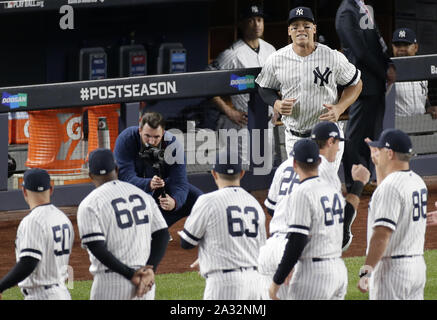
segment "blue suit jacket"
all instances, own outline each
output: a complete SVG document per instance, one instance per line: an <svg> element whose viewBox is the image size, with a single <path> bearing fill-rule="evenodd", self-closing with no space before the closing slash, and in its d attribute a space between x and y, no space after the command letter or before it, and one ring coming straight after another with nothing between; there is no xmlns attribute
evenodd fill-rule
<svg viewBox="0 0 437 320"><path fill-rule="evenodd" d="M114 155L119 171L119 179L130 183L150 194L154 193L150 188L150 182L154 175L158 175L158 171L154 168L145 164L144 160L140 158L139 154L142 145L138 126L132 126L122 131L115 142ZM187 198L189 187L186 171L184 152L184 148L176 139L172 133L165 131L161 146L162 149L171 148L173 156L179 155L178 162L171 164L164 163L162 173L162 177L165 181L165 190L176 202L175 210L178 210L185 202Z"/></svg>

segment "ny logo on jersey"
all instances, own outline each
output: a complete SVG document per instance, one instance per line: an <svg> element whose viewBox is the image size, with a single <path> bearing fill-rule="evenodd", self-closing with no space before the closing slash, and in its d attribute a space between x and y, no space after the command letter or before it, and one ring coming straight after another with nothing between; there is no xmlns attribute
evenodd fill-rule
<svg viewBox="0 0 437 320"><path fill-rule="evenodd" d="M303 9L297 9L296 11L296 15L299 15L300 16L304 14Z"/></svg>
<svg viewBox="0 0 437 320"><path fill-rule="evenodd" d="M329 67L326 67L325 72L322 74L318 66L313 71L314 76L315 76L314 80L314 84L317 84L318 82L318 78L320 81L320 86L323 87L324 87L325 82L327 85L329 82L329 77L332 72Z"/></svg>
<svg viewBox="0 0 437 320"><path fill-rule="evenodd" d="M406 36L406 31L405 30L401 30L400 32L399 30L399 36L398 34L399 38L405 38Z"/></svg>

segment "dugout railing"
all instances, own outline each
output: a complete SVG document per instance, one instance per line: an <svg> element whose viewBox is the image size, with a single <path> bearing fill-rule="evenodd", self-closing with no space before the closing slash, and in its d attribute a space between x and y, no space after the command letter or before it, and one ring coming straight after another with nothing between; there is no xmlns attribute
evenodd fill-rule
<svg viewBox="0 0 437 320"><path fill-rule="evenodd" d="M24 86L0 88L2 97L21 97L23 106L12 108L0 104L0 147L2 151L0 158L0 211L23 209L27 208L20 190L8 190L7 156L8 152L8 112L31 111L104 105L120 103L120 131L129 126L138 125L138 114L141 101L169 100L190 98L209 97L220 95L229 95L246 93L250 94L248 125L249 130L267 128L267 108L256 92L254 80L259 72L260 68L252 68L227 71L212 71L124 78ZM94 188L90 183L59 186L55 186L55 191L52 199L53 203L59 206L71 206L76 205ZM249 171L242 182L243 186L250 190L261 189L270 184L273 175L273 171L266 175L253 175L253 169L261 165L251 162ZM215 189L215 184L209 173L190 173L188 177L190 182L205 191L211 191ZM263 151L264 131L260 130L259 148Z"/></svg>
<svg viewBox="0 0 437 320"><path fill-rule="evenodd" d="M138 77L97 80L0 88L2 96L18 96L25 97L26 105L12 109L2 104L0 106L0 147L2 151L0 157L0 211L23 209L27 208L20 190L8 190L7 185L8 173L7 169L8 139L8 112L14 112L104 105L120 102L120 130L129 126L138 124L138 110L141 101L208 97L249 93L251 97L249 105L249 130L267 128L267 108L256 92L254 80L261 68L251 68L225 71L211 71ZM437 55L428 55L393 59L397 69L397 81L411 81L437 78ZM94 188L90 183L55 187L53 203L59 206L75 206ZM412 159L412 168L421 175L435 175L437 171L437 148L427 150L426 154L420 154ZM251 169L241 183L249 190L265 189L270 184L274 171L266 175L254 175L252 169L260 165L251 162ZM394 111L395 85L387 90L384 127L394 127L396 123ZM207 192L215 189L214 182L208 173L193 173L188 176L190 182ZM437 119L425 134L437 134ZM264 142L262 129L260 143ZM262 144L259 149L264 150Z"/></svg>

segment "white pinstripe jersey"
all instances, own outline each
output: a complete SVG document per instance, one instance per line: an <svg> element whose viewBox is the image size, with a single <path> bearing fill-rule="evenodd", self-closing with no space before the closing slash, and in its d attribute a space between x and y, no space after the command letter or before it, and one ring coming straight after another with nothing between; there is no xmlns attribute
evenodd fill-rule
<svg viewBox="0 0 437 320"><path fill-rule="evenodd" d="M247 43L240 39L239 38L232 46L221 53L213 64L216 69L223 70L228 70L244 68L249 68L262 67L269 56L277 50L273 46L262 39L259 39L259 53L255 52ZM231 100L235 108L238 110L246 112L248 111L249 94L243 94L239 95L232 95Z"/></svg>
<svg viewBox="0 0 437 320"><path fill-rule="evenodd" d="M114 180L105 183L94 190L79 204L77 216L78 226L82 245L85 249L88 242L104 240L108 249L118 260L131 267L145 266L149 257L151 246L151 236L153 232L168 227L154 199L139 188L129 183L118 180ZM108 269L88 251L91 263L90 270L92 274Z"/></svg>
<svg viewBox="0 0 437 320"><path fill-rule="evenodd" d="M226 187L200 196L193 207L185 223L184 230L178 233L184 240L194 245L199 245L199 259L200 271L203 276L211 272L242 267L249 267L256 266L260 247L266 242L265 215L263 209L255 198L241 187Z"/></svg>
<svg viewBox="0 0 437 320"><path fill-rule="evenodd" d="M74 239L74 230L70 220L63 212L51 204L36 206L20 223L17 232L17 237L15 242L17 263L22 258L28 256L40 260L36 268L29 277L18 284L21 288L32 288L45 285L62 284L67 278L67 268Z"/></svg>
<svg viewBox="0 0 437 320"><path fill-rule="evenodd" d="M418 114L425 114L425 105L428 93L428 81L424 81L404 82L396 82L395 113L396 116L408 116Z"/></svg>
<svg viewBox="0 0 437 320"><path fill-rule="evenodd" d="M309 240L302 253L300 259L313 258L311 257L328 258L341 257L342 251L343 227L343 218L345 202L343 195L337 190L319 177L313 177L303 181L297 189L289 196L285 198L282 202L288 208L287 217L288 232L295 232L307 235Z"/></svg>
<svg viewBox="0 0 437 320"><path fill-rule="evenodd" d="M269 233L271 234L275 232L284 232L288 229L286 224L287 206L285 205L281 206L280 204L282 200L299 186L299 175L293 171L293 157L290 157L279 166L276 171L269 190L268 196L264 203L267 208L275 211L274 215L271 220L269 226ZM321 162L318 169L320 178L327 182L340 192L341 192L341 182L335 169L335 162L330 162L321 154Z"/></svg>
<svg viewBox="0 0 437 320"><path fill-rule="evenodd" d="M361 72L352 64L347 59L341 52L332 49L322 44L316 43L316 50L306 57L302 57L295 53L291 44L278 50L269 57L255 81L262 87L270 88L280 91L283 99L289 98L293 98L297 99L293 107L291 116L283 116L282 121L287 127L295 131L302 132L313 129L315 124L319 122L319 116L327 110L322 104L334 104L338 102L337 85L349 86L357 84L360 80Z"/></svg>
<svg viewBox="0 0 437 320"><path fill-rule="evenodd" d="M390 174L382 181L373 194L369 205L367 235L367 242L369 246L374 227L379 226L387 227L393 230L388 246L383 256L412 255L423 254L426 225L427 199L427 188L422 178L412 171L398 171Z"/></svg>

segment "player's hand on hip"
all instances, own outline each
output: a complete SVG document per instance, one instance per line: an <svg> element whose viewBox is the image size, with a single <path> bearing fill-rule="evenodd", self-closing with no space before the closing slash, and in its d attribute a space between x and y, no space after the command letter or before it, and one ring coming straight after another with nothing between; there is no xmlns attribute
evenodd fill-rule
<svg viewBox="0 0 437 320"><path fill-rule="evenodd" d="M175 200L167 194L165 195L167 196L163 197L162 194L159 198L161 208L167 211L171 211L175 208L176 204Z"/></svg>
<svg viewBox="0 0 437 320"><path fill-rule="evenodd" d="M274 110L275 110L281 114L284 115L291 115L293 107L297 99L293 98L289 98L289 99L280 100L276 100L275 104L274 105Z"/></svg>
<svg viewBox="0 0 437 320"><path fill-rule="evenodd" d="M367 184L370 178L370 172L366 167L361 164L353 164L351 169L352 179L355 181L359 181L363 183L363 184Z"/></svg>
<svg viewBox="0 0 437 320"><path fill-rule="evenodd" d="M277 292L279 291L280 287L281 286L275 283L273 281L269 289L269 295L272 300L279 300L279 298L277 296Z"/></svg>
<svg viewBox="0 0 437 320"><path fill-rule="evenodd" d="M341 114L340 106L339 108L337 105L328 104L324 104L322 105L326 108L324 113L319 117L319 120L324 121L326 121L337 122Z"/></svg>
<svg viewBox="0 0 437 320"><path fill-rule="evenodd" d="M165 181L159 177L160 176L154 175L150 182L150 186L151 190L155 190L161 188L163 188L165 185Z"/></svg>
<svg viewBox="0 0 437 320"><path fill-rule="evenodd" d="M248 122L248 114L245 112L240 111L233 108L230 108L228 112L227 113L228 118L233 122L236 124L241 126L242 127L246 126Z"/></svg>

